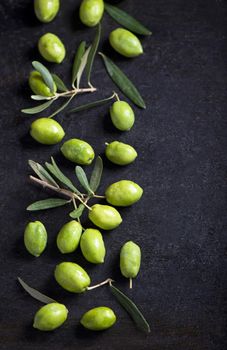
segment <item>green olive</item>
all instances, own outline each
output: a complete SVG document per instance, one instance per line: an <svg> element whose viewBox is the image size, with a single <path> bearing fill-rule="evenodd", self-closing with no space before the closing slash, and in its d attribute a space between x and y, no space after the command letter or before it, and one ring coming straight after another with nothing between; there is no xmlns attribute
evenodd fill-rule
<svg viewBox="0 0 227 350"><path fill-rule="evenodd" d="M47 243L47 233L44 225L39 221L34 221L36 222L32 222L28 223L25 229L24 234L24 242L25 246L29 253L37 257L44 251Z"/></svg>
<svg viewBox="0 0 227 350"><path fill-rule="evenodd" d="M117 52L126 57L135 57L140 55L143 53L143 49L140 41L134 34L127 30L122 28L117 28L111 32L109 36L109 40L111 45Z"/></svg>
<svg viewBox="0 0 227 350"><path fill-rule="evenodd" d="M111 230L117 227L121 224L122 220L120 213L114 208L110 206L106 205L96 204L91 207L92 209L89 213L89 219L97 226L105 230Z"/></svg>
<svg viewBox="0 0 227 350"><path fill-rule="evenodd" d="M106 252L104 243L102 235L99 230L93 229L86 229L82 235L80 243L81 250L85 259L92 263L97 264L103 263L104 261L105 256Z"/></svg>
<svg viewBox="0 0 227 350"><path fill-rule="evenodd" d="M50 97L54 95L56 93L57 89L55 82L54 85L54 92L51 92L49 88L45 83L41 75L38 71L33 71L30 73L29 80L29 85L31 89L33 92L34 93L38 95Z"/></svg>
<svg viewBox="0 0 227 350"><path fill-rule="evenodd" d="M122 180L112 184L106 189L105 194L107 202L113 205L118 206L129 206L137 202L141 197L143 193L143 189L137 184L132 181L128 180Z"/></svg>
<svg viewBox="0 0 227 350"><path fill-rule="evenodd" d="M115 324L116 320L116 316L112 309L102 306L101 307L97 307L90 310L85 313L82 317L80 321L81 324L86 328L90 330L97 331L99 331L107 329L111 327Z"/></svg>
<svg viewBox="0 0 227 350"><path fill-rule="evenodd" d="M64 45L60 39L55 35L51 33L47 33L40 37L38 44L38 48L40 53L47 61L56 63L60 63L64 60L66 52L65 49Z"/></svg>
<svg viewBox="0 0 227 350"><path fill-rule="evenodd" d="M63 254L66 253L70 253L75 251L79 244L82 232L82 227L80 223L75 220L72 220L64 225L59 232L57 238L57 244L58 248Z"/></svg>
<svg viewBox="0 0 227 350"><path fill-rule="evenodd" d="M54 275L56 280L61 287L70 292L77 293L81 293L85 291L90 284L90 278L86 272L82 267L75 263L69 262L63 262L56 266Z"/></svg>
<svg viewBox="0 0 227 350"><path fill-rule="evenodd" d="M133 242L129 241L123 245L120 252L120 269L123 276L127 278L135 278L139 272L141 260L141 251L139 246Z"/></svg>
<svg viewBox="0 0 227 350"><path fill-rule="evenodd" d="M100 21L103 15L104 9L104 4L103 0L83 0L80 6L80 10L79 12L81 21L86 25L90 27L96 26Z"/></svg>
<svg viewBox="0 0 227 350"><path fill-rule="evenodd" d="M122 131L127 131L131 129L134 124L135 118L134 112L128 103L124 101L117 101L113 103L113 104L110 108L110 113L112 122L116 128Z"/></svg>
<svg viewBox="0 0 227 350"><path fill-rule="evenodd" d="M34 320L33 327L42 331L51 331L61 326L66 320L68 315L68 311L66 307L62 304L58 303L50 303L40 308L35 315Z"/></svg>
<svg viewBox="0 0 227 350"><path fill-rule="evenodd" d="M131 146L122 142L114 141L109 144L108 143L105 152L107 158L113 163L119 165L127 165L133 162L137 156L137 153L135 149Z"/></svg>
<svg viewBox="0 0 227 350"><path fill-rule="evenodd" d="M49 145L53 145L59 143L63 138L65 134L64 130L58 122L52 119L43 117L36 120L31 124L31 128L30 133L33 138L34 139L38 142L42 144Z"/></svg>
<svg viewBox="0 0 227 350"><path fill-rule="evenodd" d="M60 5L60 1L58 0L34 0L34 10L37 18L42 22L46 23L50 22L54 19L57 14L59 10Z"/></svg>
<svg viewBox="0 0 227 350"><path fill-rule="evenodd" d="M63 144L61 148L61 151L65 157L69 160L78 164L84 165L88 165L91 164L94 158L95 154L93 148L86 142L82 140L78 139L70 139Z"/></svg>

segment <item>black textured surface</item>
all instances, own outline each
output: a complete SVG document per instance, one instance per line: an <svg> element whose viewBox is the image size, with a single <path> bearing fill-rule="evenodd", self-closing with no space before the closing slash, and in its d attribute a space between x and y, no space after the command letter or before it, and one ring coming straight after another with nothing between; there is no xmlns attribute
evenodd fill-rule
<svg viewBox="0 0 227 350"><path fill-rule="evenodd" d="M53 71L70 81L70 67L75 49L82 39L91 40L95 30L82 27L75 13L80 1L63 1L60 13L54 22L46 25L39 23L33 15L31 0L8 1L2 0L0 4L1 52L1 217L0 348L5 350L26 349L72 349L207 350L224 350L226 346L227 240L226 236L227 214L226 190L227 186L227 123L226 118L227 102L226 35L227 3L221 0L146 0L121 2L121 6L150 26L154 33L152 37L142 39L145 53L142 57L129 61L112 52L107 43L107 34L117 26L106 14L103 21L103 51L109 54L138 86L147 103L147 109L143 111L136 109L136 124L129 133L120 133L111 126L106 106L70 117L63 113L56 119L62 123L67 134L66 138L76 137L84 139L93 145L97 154L104 151L104 142L117 139L132 144L137 148L139 156L134 164L123 168L112 166L105 161L104 176L100 192L110 183L123 178L128 178L139 183L145 189L143 199L133 207L121 210L125 222L116 230L105 234L107 250L106 263L101 266L92 266L84 260L79 252L66 257L57 252L55 241L57 230L68 220L67 210L61 208L37 214L25 212L26 205L47 195L27 182L28 172L27 159L44 162L53 154L67 173L72 174L73 166L62 159L59 153L59 146L47 147L36 144L27 134L32 117L25 117L18 111L23 107L31 105L27 80L33 58L40 60L36 47L37 41L41 34L50 31L60 35L67 47L67 57L62 65L48 65ZM136 330L132 322L111 296L107 287L80 295L73 295L62 290L53 279L54 264L64 260L80 262L90 273L93 284L110 276L119 281L118 286L131 295L149 321L151 328L151 335L145 336ZM70 312L68 322L54 333L42 333L32 329L32 317L41 304L25 294L16 281L18 275L32 286L67 305ZM143 255L141 271L134 284L134 289L129 292L127 281L120 277L118 266L118 256L121 245L128 239L138 242L142 248ZM99 334L87 332L78 326L81 315L88 309L100 305L112 306L118 316L118 323L110 330ZM23 230L27 221L39 219L46 225L49 235L48 247L39 259L32 258L23 247ZM93 82L99 89L97 95L79 97L80 102L108 96L114 88L99 57L95 63Z"/></svg>

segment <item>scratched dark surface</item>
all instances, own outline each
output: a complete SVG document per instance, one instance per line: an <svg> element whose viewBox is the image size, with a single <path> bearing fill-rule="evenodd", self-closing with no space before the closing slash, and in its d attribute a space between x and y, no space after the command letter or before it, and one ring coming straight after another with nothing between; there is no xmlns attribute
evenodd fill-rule
<svg viewBox="0 0 227 350"><path fill-rule="evenodd" d="M159 0L121 1L120 6L136 16L152 29L154 36L142 39L145 53L142 57L131 60L122 58L110 49L107 41L108 33L118 25L106 14L103 18L102 50L111 56L138 86L148 106L145 111L135 108L136 122L131 132L121 133L111 127L107 105L79 115L68 115L64 112L57 117L66 131L66 138L76 137L84 139L92 144L97 154L103 154L104 142L117 139L132 144L138 150L139 156L134 164L123 168L112 166L106 161L100 194L107 185L122 178L134 180L144 188L144 195L141 201L133 207L121 210L124 222L117 230L105 234L107 253L105 264L101 266L93 266L85 261L79 252L64 257L56 250L55 237L61 225L68 221L68 209L61 208L35 214L26 212L25 207L33 201L47 197L46 193L32 186L27 179L29 172L27 164L29 158L43 163L53 154L67 174L73 177L73 165L63 160L59 152L59 145L51 147L38 145L28 135L29 126L34 117L24 117L20 112L21 108L31 105L27 80L33 58L41 60L36 48L37 41L41 34L50 31L60 36L66 45L67 56L63 64L47 66L70 82L70 69L75 49L82 39L91 41L95 31L82 26L79 21L77 12L79 1L62 1L61 11L54 22L43 25L36 20L29 0L8 1L2 0L0 4L1 54L1 127L1 183L0 326L0 349L5 350L26 349L41 350L85 349L108 350L128 349L135 350L225 350L227 345L226 325L227 277L227 202L226 198L227 182L227 68L226 30L227 12L227 2L219 0ZM73 295L61 289L54 280L53 271L56 264L63 260L79 262L90 273L93 284L111 276L118 281L118 286L132 297L149 321L152 332L147 336L136 330L133 323L112 297L107 287L79 295ZM53 333L42 333L32 328L32 318L41 304L25 293L15 280L19 275L30 285L67 305L70 317L63 327ZM121 245L131 238L141 246L143 255L141 271L134 284L134 289L129 292L127 281L120 276L118 265L118 256ZM93 333L83 330L79 325L80 316L90 308L102 305L113 307L118 317L118 323L107 332ZM23 243L23 232L26 222L37 219L46 225L49 235L48 247L40 258L35 259L26 252ZM78 97L78 104L93 99L109 96L114 88L104 69L101 59L97 57L93 74L93 83L99 90L96 94Z"/></svg>

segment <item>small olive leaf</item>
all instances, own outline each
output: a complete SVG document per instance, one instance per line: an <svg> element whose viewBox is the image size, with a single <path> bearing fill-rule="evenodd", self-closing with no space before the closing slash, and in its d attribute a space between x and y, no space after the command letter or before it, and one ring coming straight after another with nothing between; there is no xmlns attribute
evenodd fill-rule
<svg viewBox="0 0 227 350"><path fill-rule="evenodd" d="M54 92L54 82L51 74L47 68L41 63L37 61L33 61L32 64L32 65L41 75L46 84L49 88L52 93Z"/></svg>
<svg viewBox="0 0 227 350"><path fill-rule="evenodd" d="M31 160L29 160L28 163L29 165L33 170L39 177L42 181L43 180L56 187L59 188L59 186L53 178L45 169L42 165Z"/></svg>
<svg viewBox="0 0 227 350"><path fill-rule="evenodd" d="M36 95L31 95L31 99L38 101L45 100L50 100L51 98L46 96Z"/></svg>
<svg viewBox="0 0 227 350"><path fill-rule="evenodd" d="M96 159L94 168L91 175L90 182L90 187L93 192L96 192L100 184L101 179L103 170L103 162L101 157L99 155Z"/></svg>
<svg viewBox="0 0 227 350"><path fill-rule="evenodd" d="M26 292L30 295L35 299L43 303L47 304L51 303L55 303L57 302L53 299L41 293L35 289L26 284L19 276L18 278L17 278L19 282Z"/></svg>
<svg viewBox="0 0 227 350"><path fill-rule="evenodd" d="M50 115L49 118L52 118L53 117L66 108L67 106L75 96L76 95L72 95L63 105Z"/></svg>
<svg viewBox="0 0 227 350"><path fill-rule="evenodd" d="M54 101L55 100L50 100L42 104L35 107L28 108L24 109L21 110L22 113L29 114L36 114L41 112L48 108Z"/></svg>
<svg viewBox="0 0 227 350"><path fill-rule="evenodd" d="M122 25L126 28L135 33L143 35L150 35L153 33L143 25L133 17L124 11L120 9L115 6L105 3L105 11L117 22Z"/></svg>
<svg viewBox="0 0 227 350"><path fill-rule="evenodd" d="M100 53L101 56L104 62L107 72L114 82L120 89L124 94L126 96L135 104L141 108L146 108L145 102L144 101L136 87L134 85L118 66L111 60L106 56L104 54Z"/></svg>
<svg viewBox="0 0 227 350"><path fill-rule="evenodd" d="M89 53L91 49L91 46L89 46L85 52L81 60L81 63L76 77L77 83L77 89L79 89L80 83L81 78L87 63Z"/></svg>
<svg viewBox="0 0 227 350"><path fill-rule="evenodd" d="M107 98L99 100L97 100L93 102L76 107L69 110L68 113L74 113L82 111L87 110L103 105L107 103L114 98L115 94Z"/></svg>
<svg viewBox="0 0 227 350"><path fill-rule="evenodd" d="M66 205L66 204L70 203L70 200L66 200L57 198L48 198L48 199L37 201L33 203L26 208L29 211L37 211L42 210L49 209Z"/></svg>
<svg viewBox="0 0 227 350"><path fill-rule="evenodd" d="M110 288L112 293L120 304L129 314L130 315L137 326L141 331L148 333L150 332L150 327L148 323L138 308L132 300L130 299L123 293L117 288L110 284Z"/></svg>
<svg viewBox="0 0 227 350"><path fill-rule="evenodd" d="M100 22L97 26L96 34L90 50L88 57L86 68L86 72L87 76L88 84L91 84L90 79L91 77L91 73L94 61L95 55L96 55L100 40L101 34L101 25Z"/></svg>
<svg viewBox="0 0 227 350"><path fill-rule="evenodd" d="M89 184L87 177L84 171L81 166L76 166L75 170L76 174L77 177L79 181L82 186L88 193L89 194L94 194L94 193L90 187Z"/></svg>
<svg viewBox="0 0 227 350"><path fill-rule="evenodd" d="M66 86L59 76L55 74L52 74L52 77L57 87L58 91L67 92L68 90Z"/></svg>
<svg viewBox="0 0 227 350"><path fill-rule="evenodd" d="M76 80L80 65L81 65L81 61L83 56L85 52L86 46L86 42L84 41L82 41L79 46L76 52L73 65L72 74L72 85L73 87Z"/></svg>
<svg viewBox="0 0 227 350"><path fill-rule="evenodd" d="M86 207L82 204L80 204L79 207L71 212L70 212L69 216L74 219L78 219L82 214L85 208Z"/></svg>

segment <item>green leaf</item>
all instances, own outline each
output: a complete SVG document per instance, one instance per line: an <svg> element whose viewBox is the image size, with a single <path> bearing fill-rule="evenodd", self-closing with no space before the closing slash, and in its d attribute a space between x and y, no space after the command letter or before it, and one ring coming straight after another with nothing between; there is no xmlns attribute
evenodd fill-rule
<svg viewBox="0 0 227 350"><path fill-rule="evenodd" d="M29 160L28 163L33 170L39 177L42 181L43 180L56 187L59 188L59 186L53 178L45 169L42 165L31 160Z"/></svg>
<svg viewBox="0 0 227 350"><path fill-rule="evenodd" d="M99 155L96 159L94 168L91 175L90 182L90 187L93 192L96 192L100 184L101 179L103 170L103 162L101 157Z"/></svg>
<svg viewBox="0 0 227 350"><path fill-rule="evenodd" d="M27 293L31 295L33 298L43 303L47 304L51 303L55 303L57 302L53 299L43 294L36 290L37 289L32 288L28 285L19 277L18 276L18 280L21 285Z"/></svg>
<svg viewBox="0 0 227 350"><path fill-rule="evenodd" d="M92 108L100 106L105 104L114 98L115 94L113 94L113 95L107 98L99 100L86 104L73 108L68 111L68 113L74 113L86 110L92 109Z"/></svg>
<svg viewBox="0 0 227 350"><path fill-rule="evenodd" d="M39 101L44 100L49 100L50 98L50 97L38 95L31 95L31 99Z"/></svg>
<svg viewBox="0 0 227 350"><path fill-rule="evenodd" d="M80 183L86 191L90 194L94 194L94 193L90 187L89 184L87 177L84 171L81 166L76 166L75 170L76 174L77 177Z"/></svg>
<svg viewBox="0 0 227 350"><path fill-rule="evenodd" d="M81 62L77 75L76 79L77 81L77 89L79 89L80 83L81 78L85 68L87 64L88 56L91 49L91 46L89 46L87 50L85 52L81 60Z"/></svg>
<svg viewBox="0 0 227 350"><path fill-rule="evenodd" d="M41 75L44 81L49 88L52 93L54 92L54 82L51 74L47 68L41 63L37 61L33 61L32 64L32 65Z"/></svg>
<svg viewBox="0 0 227 350"><path fill-rule="evenodd" d="M85 41L82 41L79 46L76 52L73 65L72 74L72 83L73 87L76 80L80 65L81 65L81 61L84 54L85 53L86 43Z"/></svg>
<svg viewBox="0 0 227 350"><path fill-rule="evenodd" d="M50 115L49 118L51 118L58 114L60 111L64 110L71 101L75 96L76 95L72 95L63 105Z"/></svg>
<svg viewBox="0 0 227 350"><path fill-rule="evenodd" d="M101 26L100 22L97 26L96 34L90 50L87 61L86 69L88 84L90 84L91 73L95 56L96 55L100 40L101 34Z"/></svg>
<svg viewBox="0 0 227 350"><path fill-rule="evenodd" d="M48 209L58 207L63 206L69 203L71 201L57 198L48 198L48 199L37 201L33 203L26 208L29 211L36 211Z"/></svg>
<svg viewBox="0 0 227 350"><path fill-rule="evenodd" d="M82 204L80 204L78 208L72 211L69 215L70 217L74 219L78 219L82 214L85 208L86 207Z"/></svg>
<svg viewBox="0 0 227 350"><path fill-rule="evenodd" d="M129 30L135 33L143 35L150 35L153 33L143 25L133 17L124 11L120 9L115 6L105 3L105 9L108 14L117 22L122 25Z"/></svg>
<svg viewBox="0 0 227 350"><path fill-rule="evenodd" d="M150 327L148 323L140 311L132 300L130 299L123 293L117 288L110 284L110 288L112 293L120 304L129 314L139 329L147 333L151 332L150 331Z"/></svg>
<svg viewBox="0 0 227 350"><path fill-rule="evenodd" d="M59 76L55 74L52 74L52 77L57 87L58 91L67 92L68 90L66 86Z"/></svg>
<svg viewBox="0 0 227 350"><path fill-rule="evenodd" d="M55 100L50 100L42 104L35 107L23 109L20 111L26 114L36 114L41 112L48 108L54 101Z"/></svg>
<svg viewBox="0 0 227 350"><path fill-rule="evenodd" d="M104 54L100 53L101 57L102 57L107 71L110 76L114 82L128 98L138 106L142 108L146 108L145 102L144 101L137 89L134 85L128 78L120 69L119 67L114 64L112 60L111 60L106 56Z"/></svg>

